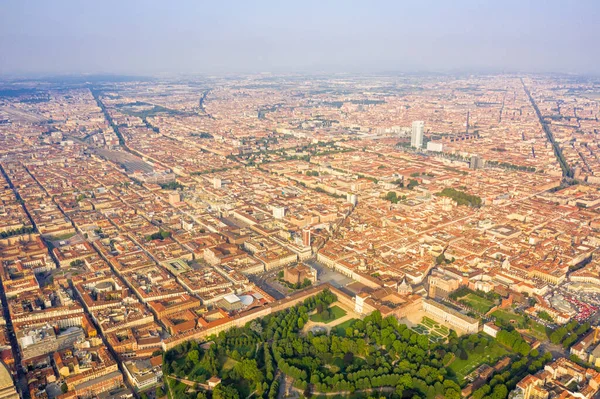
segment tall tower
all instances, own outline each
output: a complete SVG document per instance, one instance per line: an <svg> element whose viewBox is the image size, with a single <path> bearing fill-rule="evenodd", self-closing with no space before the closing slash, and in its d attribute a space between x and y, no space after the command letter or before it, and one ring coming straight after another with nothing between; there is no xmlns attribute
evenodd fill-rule
<svg viewBox="0 0 600 399"><path fill-rule="evenodd" d="M311 246L311 230L309 229L304 229L302 232L302 241L304 246L309 247Z"/></svg>
<svg viewBox="0 0 600 399"><path fill-rule="evenodd" d="M424 121L415 121L412 123L411 142L411 147L418 148L422 148L423 144Z"/></svg>

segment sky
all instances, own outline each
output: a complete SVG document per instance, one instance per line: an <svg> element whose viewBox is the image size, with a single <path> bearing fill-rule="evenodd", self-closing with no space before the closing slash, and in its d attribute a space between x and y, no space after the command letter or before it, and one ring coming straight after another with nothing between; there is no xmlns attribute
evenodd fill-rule
<svg viewBox="0 0 600 399"><path fill-rule="evenodd" d="M600 0L495 0L491 1L457 0L378 1L296 0L261 1L139 0L0 0L0 75L14 76L96 73L139 75L199 75L267 72L280 73L313 72L337 73L428 72L554 72L600 75Z"/></svg>

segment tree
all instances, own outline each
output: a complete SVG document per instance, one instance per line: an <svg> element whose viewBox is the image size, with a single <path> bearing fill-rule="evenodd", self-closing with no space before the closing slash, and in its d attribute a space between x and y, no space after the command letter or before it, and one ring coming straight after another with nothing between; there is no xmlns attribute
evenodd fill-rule
<svg viewBox="0 0 600 399"><path fill-rule="evenodd" d="M494 388L493 392L491 396L493 399L503 399L507 397L508 395L508 390L505 384L499 384L494 387Z"/></svg>
<svg viewBox="0 0 600 399"><path fill-rule="evenodd" d="M354 358L354 354L351 352L347 352L344 354L343 361L344 365L348 366L353 363Z"/></svg>
<svg viewBox="0 0 600 399"><path fill-rule="evenodd" d="M459 205L465 205L478 208L482 206L482 200L479 196L471 195L453 188L445 188L440 192L435 195L438 196L448 197L452 199Z"/></svg>
<svg viewBox="0 0 600 399"><path fill-rule="evenodd" d="M243 378L250 381L254 382L258 387L260 383L262 385L263 377L262 373L258 367L256 359L245 359L240 362L236 364L234 368L237 373Z"/></svg>
<svg viewBox="0 0 600 399"><path fill-rule="evenodd" d="M396 192L391 191L389 192L388 192L385 198L387 200L394 204L398 203L398 198Z"/></svg>
<svg viewBox="0 0 600 399"><path fill-rule="evenodd" d="M440 265L440 264L444 263L445 260L445 256L443 252L441 254L436 257L435 261L436 265Z"/></svg>
<svg viewBox="0 0 600 399"><path fill-rule="evenodd" d="M193 341L187 341L164 353L165 371L171 370L170 374L196 381L205 381L208 376L219 375L223 382L214 392L215 399L240 397L237 386L247 386L258 398L273 399L277 397L278 385L276 369L295 380L294 386L308 395L314 393L341 392L350 393L356 390L366 390L384 387L392 388L406 397L419 396L460 398L460 387L449 378L455 378L451 370L445 369L453 359L452 350L464 359L469 358L464 348L474 345L484 347L489 341L478 336L459 338L453 336L450 343L430 343L426 336L418 334L392 317L383 318L378 311L352 323L345 333L336 329L325 335L299 334L299 321L306 323L309 315L319 307L323 313L338 298L326 290L282 311L273 313L242 326L229 329L209 338L213 344L204 351ZM187 399L195 397L181 384L171 387L175 397ZM233 368L223 369L223 361L227 357L237 360ZM196 367L189 358L192 351L198 351L200 362ZM494 379L494 385L505 383L506 379ZM356 355L361 358L358 365Z"/></svg>
<svg viewBox="0 0 600 399"><path fill-rule="evenodd" d="M578 335L580 335L586 332L590 329L590 324L591 323L587 322L581 325L577 328L576 333Z"/></svg>
<svg viewBox="0 0 600 399"><path fill-rule="evenodd" d="M153 233L153 234L146 237L147 242L148 241L157 240L163 240L167 238L171 237L171 232L166 231L162 230L159 230L159 232Z"/></svg>
<svg viewBox="0 0 600 399"><path fill-rule="evenodd" d="M550 334L550 340L553 344L557 344L561 342L568 332L566 328L564 327L560 327Z"/></svg>
<svg viewBox="0 0 600 399"><path fill-rule="evenodd" d="M320 303L317 303L316 308L316 313L319 314L323 312L324 306L322 302L318 302Z"/></svg>
<svg viewBox="0 0 600 399"><path fill-rule="evenodd" d="M548 312L544 311L541 311L538 313L538 317L543 320L550 322L554 322L554 320L550 314Z"/></svg>
<svg viewBox="0 0 600 399"><path fill-rule="evenodd" d="M417 180L411 179L410 179L408 184L407 187L410 191L411 190L415 187L419 185L419 182Z"/></svg>
<svg viewBox="0 0 600 399"><path fill-rule="evenodd" d="M312 395L311 388L310 390L310 385L307 384L306 387L303 392L303 396L306 398L310 398Z"/></svg>
<svg viewBox="0 0 600 399"><path fill-rule="evenodd" d="M516 350L522 355L525 356L529 355L531 349L530 345L526 342L525 341L521 341L518 346L518 348L513 348Z"/></svg>
<svg viewBox="0 0 600 399"><path fill-rule="evenodd" d="M239 399L239 393L234 387L230 386L226 386L222 384L219 384L214 388L213 393L213 399Z"/></svg>
<svg viewBox="0 0 600 399"><path fill-rule="evenodd" d="M567 349L573 344L577 341L578 337L576 334L570 334L570 335L566 337L562 343L563 347L566 349Z"/></svg>
<svg viewBox="0 0 600 399"><path fill-rule="evenodd" d="M199 354L198 350L193 350L188 353L187 358L190 362L194 363L194 364L198 362L199 358Z"/></svg>
<svg viewBox="0 0 600 399"><path fill-rule="evenodd" d="M451 352L447 352L444 356L443 360L443 364L446 366L448 366L454 357L454 356Z"/></svg>

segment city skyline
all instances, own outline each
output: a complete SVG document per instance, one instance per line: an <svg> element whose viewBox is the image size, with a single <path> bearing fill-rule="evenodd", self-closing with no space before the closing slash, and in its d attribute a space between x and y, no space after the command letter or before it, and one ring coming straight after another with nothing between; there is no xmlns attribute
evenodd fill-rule
<svg viewBox="0 0 600 399"><path fill-rule="evenodd" d="M600 150L600 80L553 75L441 75L355 76L339 75L310 78L274 75L192 79L76 78L8 81L0 91L0 221L0 393L8 398L90 399L130 398L203 399L276 398L282 390L309 397L331 394L369 399L374 388L385 398L530 398L549 396L592 398L600 392Z"/></svg>
<svg viewBox="0 0 600 399"><path fill-rule="evenodd" d="M139 0L94 2L8 0L0 5L0 399L267 399L290 398L419 399L600 399L600 53L595 51L600 33L600 3L589 1L390 1L216 2Z"/></svg>

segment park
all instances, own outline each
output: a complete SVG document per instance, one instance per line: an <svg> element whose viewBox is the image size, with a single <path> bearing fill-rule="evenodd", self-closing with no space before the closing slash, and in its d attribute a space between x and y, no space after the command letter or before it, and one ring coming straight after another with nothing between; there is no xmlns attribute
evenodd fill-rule
<svg viewBox="0 0 600 399"><path fill-rule="evenodd" d="M336 296L327 289L282 312L275 313L248 323L243 327L230 329L210 338L202 345L195 341L188 341L164 353L163 370L169 396L176 399L235 398L259 397L270 399L279 398L280 388L284 387L297 396L368 397L377 391L377 396L401 398L461 398L461 390L468 382L465 377L482 364L492 365L501 358L509 356L517 366L498 375L494 388L503 391L513 388L526 371L541 368L544 361L537 352L532 356L514 336L508 341L514 348L482 333L458 337L455 332L427 317L415 327L409 328L393 316L383 318L377 310L361 319L338 306ZM330 327L318 330L306 329L309 323ZM215 386L208 383L218 381Z"/></svg>

